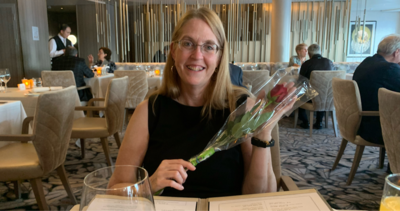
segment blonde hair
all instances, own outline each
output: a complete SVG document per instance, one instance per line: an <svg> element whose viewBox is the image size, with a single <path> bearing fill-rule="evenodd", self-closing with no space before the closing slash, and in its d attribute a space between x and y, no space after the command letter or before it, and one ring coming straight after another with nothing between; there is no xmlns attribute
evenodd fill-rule
<svg viewBox="0 0 400 211"><path fill-rule="evenodd" d="M179 40L182 34L182 28L188 21L194 18L198 18L208 24L218 41L220 48L217 55L220 56L220 62L212 77L204 93L205 103L203 107L202 114L204 116L212 117L212 109L220 110L222 109L229 108L231 112L236 109L236 101L244 94L252 96L246 89L232 85L230 77L228 59L228 47L222 22L214 12L208 8L202 7L202 8L191 10L184 14L184 15L178 22L174 30L172 37L172 42L180 41ZM176 50L177 45L173 45L169 53L163 74L163 79L161 87L152 95L163 95L176 100L181 94L180 85L180 78L174 66L174 60L172 57L171 52ZM155 99L152 106L154 111L154 105Z"/></svg>
<svg viewBox="0 0 400 211"><path fill-rule="evenodd" d="M298 51L299 51L305 47L307 47L307 44L303 43L299 44L298 44L295 49L295 50L298 55Z"/></svg>

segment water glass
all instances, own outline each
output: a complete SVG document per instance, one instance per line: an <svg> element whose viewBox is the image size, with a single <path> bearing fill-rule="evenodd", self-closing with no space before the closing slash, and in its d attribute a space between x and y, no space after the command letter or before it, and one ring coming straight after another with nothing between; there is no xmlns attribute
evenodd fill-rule
<svg viewBox="0 0 400 211"><path fill-rule="evenodd" d="M120 166L112 166L99 169L87 175L84 179L84 184L80 206L80 211L87 211L94 210L98 211L105 210L138 210L155 211L153 196L152 195L149 180L149 175L145 169L137 166L122 165Z"/></svg>
<svg viewBox="0 0 400 211"><path fill-rule="evenodd" d="M380 211L396 211L400 210L400 174L389 174L385 179L385 183L380 207Z"/></svg>

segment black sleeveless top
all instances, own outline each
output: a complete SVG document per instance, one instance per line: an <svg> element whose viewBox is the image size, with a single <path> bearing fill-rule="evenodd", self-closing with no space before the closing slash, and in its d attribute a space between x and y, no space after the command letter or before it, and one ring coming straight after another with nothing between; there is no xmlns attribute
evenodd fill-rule
<svg viewBox="0 0 400 211"><path fill-rule="evenodd" d="M159 94L154 105L155 116L153 112L153 104L155 96L150 97L148 105L148 118L149 144L143 164L149 175L153 175L163 159L179 159L188 160L202 151L211 139L223 125L230 113L229 109L219 110L214 110L212 120L202 117L201 112L203 107L192 107L183 105L168 97ZM162 196L190 197L204 198L237 195L241 195L244 176L244 163L240 145L228 150L217 152L207 160L197 165L195 171L188 171L188 178L183 185L185 190L181 191L168 187L164 189ZM238 100L238 105L245 101L247 97L244 96Z"/></svg>

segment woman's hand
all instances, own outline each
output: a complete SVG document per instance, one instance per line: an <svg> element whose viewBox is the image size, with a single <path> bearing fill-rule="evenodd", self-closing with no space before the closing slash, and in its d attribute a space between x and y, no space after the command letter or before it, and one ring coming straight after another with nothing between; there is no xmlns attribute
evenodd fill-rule
<svg viewBox="0 0 400 211"><path fill-rule="evenodd" d="M184 189L183 185L186 180L188 176L185 169L193 171L196 169L190 162L179 159L173 160L163 160L155 172L150 178L150 181L153 194L162 189L166 187L170 187L174 188L178 190L182 190Z"/></svg>
<svg viewBox="0 0 400 211"><path fill-rule="evenodd" d="M295 63L294 62L293 67L300 67L300 65L299 65Z"/></svg>
<svg viewBox="0 0 400 211"><path fill-rule="evenodd" d="M90 64L92 64L94 59L91 53L89 56L88 54L88 60Z"/></svg>
<svg viewBox="0 0 400 211"><path fill-rule="evenodd" d="M275 109L275 112L272 118L270 119L268 124L257 134L255 136L261 140L271 141L271 132L272 130L284 114L288 112L293 106L297 99L297 96L293 96L290 100L286 97L291 95L296 91L296 87L294 87L294 82L289 82L291 83L283 83L284 87L288 88L287 89L287 93L282 102L279 106L275 108L276 105L272 104L265 109L264 110L265 112L269 112ZM262 99L265 99L265 91L261 91L258 96L256 102L257 102Z"/></svg>

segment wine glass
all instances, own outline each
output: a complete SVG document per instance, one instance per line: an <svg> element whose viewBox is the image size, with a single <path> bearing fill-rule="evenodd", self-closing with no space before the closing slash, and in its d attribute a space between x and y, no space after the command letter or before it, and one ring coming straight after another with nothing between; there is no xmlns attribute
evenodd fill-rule
<svg viewBox="0 0 400 211"><path fill-rule="evenodd" d="M83 182L84 184L80 206L80 211L99 210L110 210L111 208L114 210L143 210L155 211L154 202L150 186L148 173L144 168L126 165L122 165L118 166L112 166L99 169L89 174L85 177Z"/></svg>
<svg viewBox="0 0 400 211"><path fill-rule="evenodd" d="M395 211L400 210L400 174L389 174L385 179L385 183L382 198L380 207L380 211Z"/></svg>
<svg viewBox="0 0 400 211"><path fill-rule="evenodd" d="M5 69L0 69L0 86L1 84L0 89L0 91L6 91L6 84L4 88L3 86L3 81L4 83L6 79L5 78L6 73Z"/></svg>

